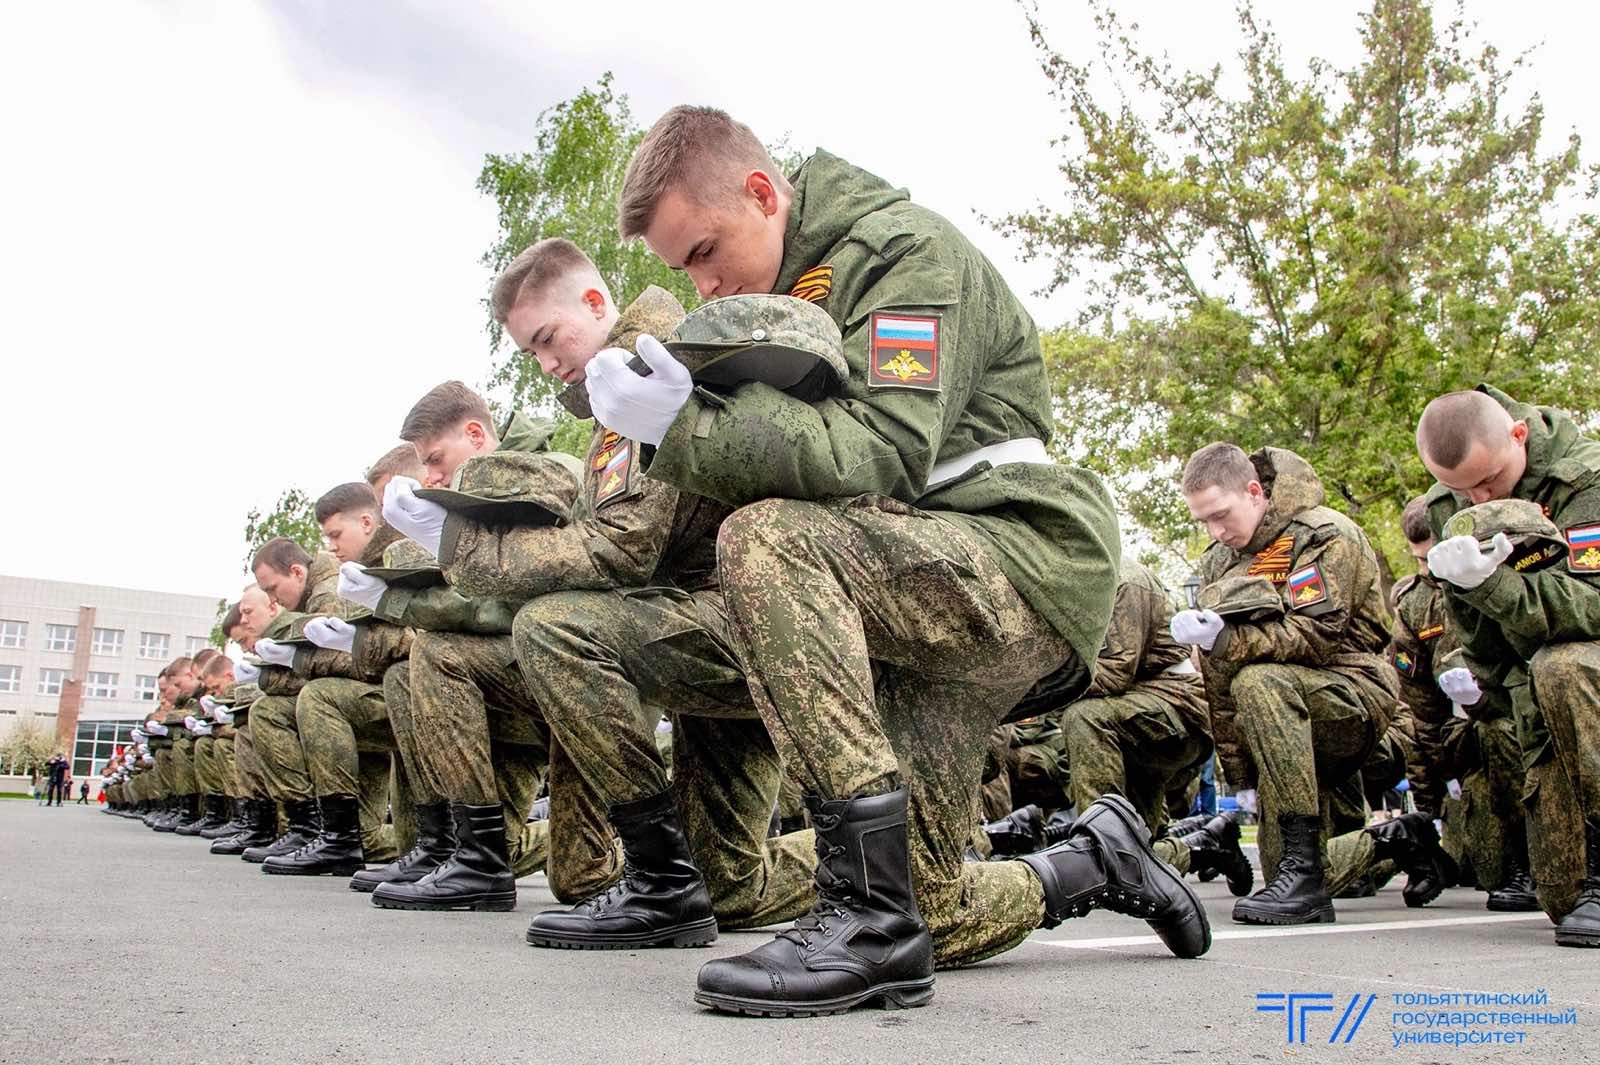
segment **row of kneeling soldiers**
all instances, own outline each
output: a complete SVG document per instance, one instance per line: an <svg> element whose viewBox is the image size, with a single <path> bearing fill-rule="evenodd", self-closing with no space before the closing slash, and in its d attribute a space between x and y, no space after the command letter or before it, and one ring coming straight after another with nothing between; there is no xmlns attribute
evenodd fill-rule
<svg viewBox="0 0 1600 1065"><path fill-rule="evenodd" d="M1033 325L996 271L952 226L882 180L822 151L781 176L749 129L708 108L674 108L639 145L622 194L618 223L710 297L691 313L658 288L619 308L583 249L556 237L528 247L498 276L488 302L509 338L562 383L561 404L596 425L581 459L551 449L552 426L516 414L499 424L482 398L456 381L429 390L401 420L399 447L316 503L328 551L269 541L224 625L248 659L174 663L162 681L163 714L110 789L114 811L172 805L154 824L197 833L275 875L344 875L377 906L401 909L511 909L518 877L542 869L563 908L534 915L526 936L537 947L702 946L724 929L793 923L767 945L702 966L694 997L712 1008L782 1017L930 1001L935 973L1007 951L1037 929L1104 908L1147 921L1175 956L1207 951L1211 926L1186 873L1227 879L1239 922L1285 924L1333 920L1333 897L1367 892L1402 871L1408 904L1431 903L1467 865L1495 907L1546 907L1564 944L1600 943L1600 788L1595 739L1600 546L1600 451L1561 413L1518 403L1489 387L1436 399L1419 426L1419 457L1439 482L1405 519L1425 575L1397 586L1393 619L1375 551L1351 520L1326 506L1318 475L1294 452L1213 444L1190 458L1181 488L1211 538L1196 603L1177 612L1154 574L1122 556L1112 499L1094 476L1054 461L1048 384ZM1226 781L1259 811L1260 887L1232 817L1174 820L1213 754ZM1417 809L1368 824L1372 795L1410 779Z"/></svg>

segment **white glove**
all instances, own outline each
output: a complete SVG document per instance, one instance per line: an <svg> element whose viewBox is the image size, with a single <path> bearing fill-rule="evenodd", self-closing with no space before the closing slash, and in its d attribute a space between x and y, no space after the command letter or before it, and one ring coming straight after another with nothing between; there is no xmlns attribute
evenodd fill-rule
<svg viewBox="0 0 1600 1065"><path fill-rule="evenodd" d="M254 684L260 679L260 669L249 662L241 661L234 664L234 673L236 684Z"/></svg>
<svg viewBox="0 0 1600 1065"><path fill-rule="evenodd" d="M147 738L147 733L140 729L137 728L130 730L130 737L133 742L137 744L143 743Z"/></svg>
<svg viewBox="0 0 1600 1065"><path fill-rule="evenodd" d="M190 731L194 731L198 721L193 715L186 715L184 722L185 728Z"/></svg>
<svg viewBox="0 0 1600 1065"><path fill-rule="evenodd" d="M233 714L226 708L219 704L215 704L211 711L213 718L218 724L227 725L232 723L233 719Z"/></svg>
<svg viewBox="0 0 1600 1065"><path fill-rule="evenodd" d="M165 725L158 722L151 718L145 723L144 730L148 735L163 736L168 735L169 730Z"/></svg>
<svg viewBox="0 0 1600 1065"><path fill-rule="evenodd" d="M152 766L154 763L154 759L148 752L141 754L141 764L148 766Z"/></svg>
<svg viewBox="0 0 1600 1065"><path fill-rule="evenodd" d="M653 372L650 377L642 377L627 366L631 354L620 348L608 348L597 354L587 367L585 373L590 404L597 422L625 437L656 446L660 443L694 388L689 371L672 357L657 339L645 334L638 337L636 351Z"/></svg>
<svg viewBox="0 0 1600 1065"><path fill-rule="evenodd" d="M384 518L397 530L420 545L431 554L437 556L448 511L440 505L417 497L414 492L422 486L413 478L396 476L386 484L382 509Z"/></svg>
<svg viewBox="0 0 1600 1065"><path fill-rule="evenodd" d="M340 566L337 590L339 597L360 605L370 610L376 610L381 599L388 587L387 583L380 578L367 574L359 563L345 562Z"/></svg>
<svg viewBox="0 0 1600 1065"><path fill-rule="evenodd" d="M1211 651L1217 637L1225 626L1225 621L1214 611L1187 609L1173 615L1170 625L1170 632L1177 643L1197 645L1204 651Z"/></svg>
<svg viewBox="0 0 1600 1065"><path fill-rule="evenodd" d="M353 651L353 645L356 632L356 627L341 619L328 617L319 617L309 622L304 629L307 638L318 647L349 653Z"/></svg>
<svg viewBox="0 0 1600 1065"><path fill-rule="evenodd" d="M1512 554L1513 546L1504 533L1497 533L1488 552L1483 551L1474 537L1464 535L1452 537L1437 544L1428 551L1427 560L1430 573L1464 590L1476 588L1489 578L1502 562Z"/></svg>
<svg viewBox="0 0 1600 1065"><path fill-rule="evenodd" d="M1475 705L1482 698L1482 691L1470 670L1464 667L1457 667L1446 671L1438 676L1437 683L1441 690L1455 703L1461 706Z"/></svg>
<svg viewBox="0 0 1600 1065"><path fill-rule="evenodd" d="M209 723L202 721L196 721L190 731L197 736L208 736L212 734L212 728Z"/></svg>
<svg viewBox="0 0 1600 1065"><path fill-rule="evenodd" d="M1253 814L1258 812L1258 795L1256 789L1245 789L1236 792L1234 797L1240 809Z"/></svg>
<svg viewBox="0 0 1600 1065"><path fill-rule="evenodd" d="M202 695L199 701L202 707L208 714L214 714L219 705L211 695Z"/></svg>
<svg viewBox="0 0 1600 1065"><path fill-rule="evenodd" d="M148 754L149 750L147 742L140 742L138 749L140 754Z"/></svg>
<svg viewBox="0 0 1600 1065"><path fill-rule="evenodd" d="M253 652L265 662L274 665L286 667L292 666L294 658L294 647L282 644L268 638L257 639Z"/></svg>
<svg viewBox="0 0 1600 1065"><path fill-rule="evenodd" d="M1462 790L1459 780L1452 778L1446 783L1447 792L1452 799L1459 801L1462 795Z"/></svg>

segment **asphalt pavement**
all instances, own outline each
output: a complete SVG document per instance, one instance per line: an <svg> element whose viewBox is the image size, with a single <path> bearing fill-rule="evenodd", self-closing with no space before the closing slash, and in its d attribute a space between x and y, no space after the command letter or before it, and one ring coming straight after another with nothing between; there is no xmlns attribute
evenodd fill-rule
<svg viewBox="0 0 1600 1065"><path fill-rule="evenodd" d="M691 1001L697 965L765 942L769 932L727 932L709 949L571 953L531 948L522 939L530 915L555 904L540 875L521 882L517 911L497 914L380 911L340 879L271 877L235 858L211 857L200 839L161 834L90 807L43 808L24 801L3 801L0 818L0 1063L448 1063L756 1063L1089 1062L1098 1063L1275 1061L1285 1057L1348 1062L1591 1061L1600 1045L1600 952L1555 947L1543 914L1490 914L1480 893L1455 888L1423 910L1406 909L1396 882L1371 899L1339 901L1337 924L1287 929L1244 927L1229 920L1232 898L1221 882L1197 886L1216 933L1213 949L1199 961L1172 960L1141 921L1102 912L1038 934L1002 958L939 976L933 1004L911 1011L864 1010L815 1020L773 1020L720 1015Z"/></svg>

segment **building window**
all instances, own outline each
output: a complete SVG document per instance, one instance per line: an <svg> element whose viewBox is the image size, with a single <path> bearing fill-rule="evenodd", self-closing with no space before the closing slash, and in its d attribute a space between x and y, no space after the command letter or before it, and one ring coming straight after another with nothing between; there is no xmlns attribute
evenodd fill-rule
<svg viewBox="0 0 1600 1065"><path fill-rule="evenodd" d="M92 671L87 674L85 689L85 698L107 700L116 698L116 690L118 682L118 674Z"/></svg>
<svg viewBox="0 0 1600 1065"><path fill-rule="evenodd" d="M209 646L209 640L205 637L190 636L186 638L186 647L185 654L191 657L201 650Z"/></svg>
<svg viewBox="0 0 1600 1065"><path fill-rule="evenodd" d="M120 655L123 649L124 637L124 631L119 629L97 628L93 629L93 639L92 650L94 654L111 655Z"/></svg>
<svg viewBox="0 0 1600 1065"><path fill-rule="evenodd" d="M158 698L158 690L157 677L153 676L139 675L136 679L136 700L142 702L156 702Z"/></svg>
<svg viewBox="0 0 1600 1065"><path fill-rule="evenodd" d="M54 652L75 652L77 631L75 625L47 624L46 639L46 650Z"/></svg>
<svg viewBox="0 0 1600 1065"><path fill-rule="evenodd" d="M161 633L141 632L140 657L147 659L164 659L168 657L170 638L168 634Z"/></svg>
<svg viewBox="0 0 1600 1065"><path fill-rule="evenodd" d="M60 669L40 669L37 695L57 696L61 694L63 685L67 678L67 671Z"/></svg>
<svg viewBox="0 0 1600 1065"><path fill-rule="evenodd" d="M79 722L74 746L73 761L73 777L82 779L99 774L118 747L126 747L131 744L131 730L138 722Z"/></svg>
<svg viewBox="0 0 1600 1065"><path fill-rule="evenodd" d="M9 620L0 620L0 648L20 648L25 647L27 627L27 623L23 621Z"/></svg>
<svg viewBox="0 0 1600 1065"><path fill-rule="evenodd" d="M0 693L15 693L20 691L22 667L13 665L0 665Z"/></svg>

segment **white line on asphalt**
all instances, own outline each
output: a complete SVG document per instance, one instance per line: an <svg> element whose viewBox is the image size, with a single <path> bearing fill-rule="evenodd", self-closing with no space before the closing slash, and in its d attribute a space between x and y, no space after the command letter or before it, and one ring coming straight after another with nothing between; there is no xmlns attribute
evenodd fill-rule
<svg viewBox="0 0 1600 1065"><path fill-rule="evenodd" d="M1548 922L1548 918L1543 913L1487 914L1469 917L1359 923L1310 925L1251 929L1226 929L1213 931L1213 940L1269 938L1404 930L1461 925L1484 924L1539 920ZM1087 949L1158 944L1162 940L1153 935L1069 940L1052 940L1030 939L1025 942L1035 945L1074 949Z"/></svg>

